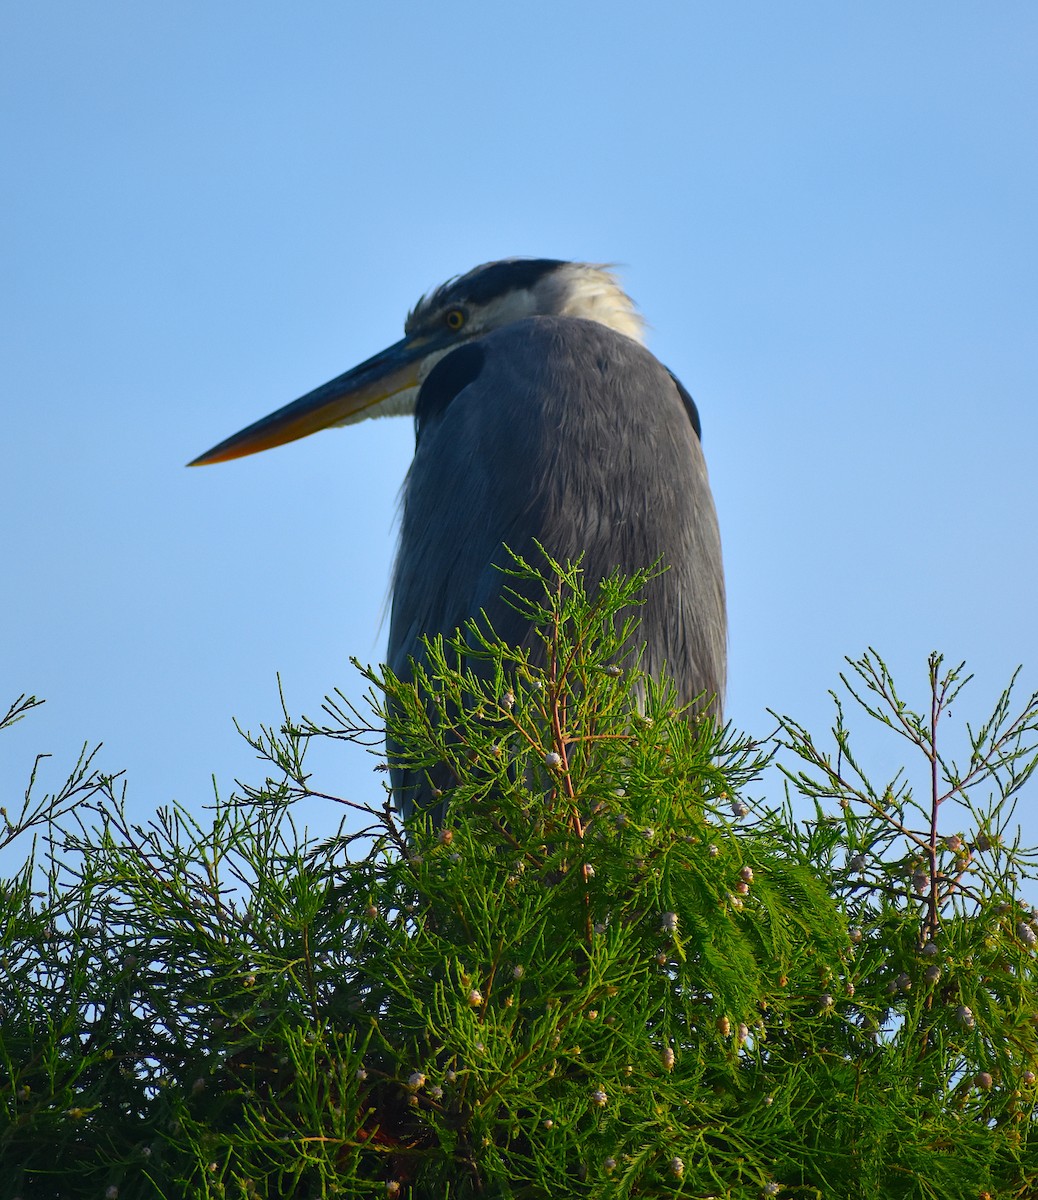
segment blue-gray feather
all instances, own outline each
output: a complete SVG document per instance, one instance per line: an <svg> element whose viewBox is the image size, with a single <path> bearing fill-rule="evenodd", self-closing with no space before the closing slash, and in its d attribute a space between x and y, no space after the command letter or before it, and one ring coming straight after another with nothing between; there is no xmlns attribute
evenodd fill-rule
<svg viewBox="0 0 1038 1200"><path fill-rule="evenodd" d="M391 669L407 678L410 657L422 659L421 635L449 634L483 608L498 635L521 644L530 631L500 595L507 581L497 567L508 564L503 545L536 561L535 540L560 561L582 556L589 587L618 568L629 573L662 559L670 569L650 584L640 616L645 669L654 675L666 670L688 702L705 692L712 712L720 716L726 672L726 616L720 540L692 398L640 343L592 320L538 315L503 325L440 360L425 382L416 406L417 448L404 488L400 547L395 570L388 656ZM397 768L392 772L398 805L405 814L431 801L426 777Z"/></svg>

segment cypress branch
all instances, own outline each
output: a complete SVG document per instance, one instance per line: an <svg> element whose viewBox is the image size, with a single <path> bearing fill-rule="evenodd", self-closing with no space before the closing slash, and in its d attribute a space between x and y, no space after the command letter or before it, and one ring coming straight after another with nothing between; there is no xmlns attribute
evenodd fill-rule
<svg viewBox="0 0 1038 1200"><path fill-rule="evenodd" d="M517 591L532 608L544 641L543 669L475 624L429 647L428 665L409 682L366 668L370 713L332 695L319 721L289 716L247 738L270 766L271 778L194 816L177 806L134 824L114 783L82 757L65 788L7 818L8 839L42 837L22 868L3 882L0 999L0 1194L15 1197L734 1197L1024 1197L1038 1194L1038 981L1035 968L1038 920L1018 894L1035 858L1011 838L1012 807L1038 762L1038 695L1016 705L1011 684L986 718L968 728L962 767L947 746L948 704L967 679L932 656L923 711L910 710L875 651L849 663L848 697L919 755L928 787L914 792L903 774L881 787L870 782L838 701L832 752L790 718L778 718L787 795L771 805L752 798L771 757L761 745L680 709L668 684L645 679L631 662L640 575L584 594L579 567L550 563L544 577L518 563ZM384 794L368 804L319 791L305 770L306 747L315 737L379 746L384 721L409 767L449 766L443 823L418 815L402 828ZM313 796L343 803L350 829L318 841L295 828L293 806ZM813 819L794 818L792 795L813 803Z"/></svg>

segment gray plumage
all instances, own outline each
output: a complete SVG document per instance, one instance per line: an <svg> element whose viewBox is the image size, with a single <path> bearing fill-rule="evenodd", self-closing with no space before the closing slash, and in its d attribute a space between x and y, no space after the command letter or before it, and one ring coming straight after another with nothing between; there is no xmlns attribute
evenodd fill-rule
<svg viewBox="0 0 1038 1200"><path fill-rule="evenodd" d="M502 598L504 545L536 563L535 539L560 561L583 556L585 579L591 586L618 567L629 573L662 559L671 569L650 584L641 619L645 669L654 676L667 669L688 702L705 692L718 713L725 686L726 624L720 541L702 450L688 408L670 374L644 347L600 324L580 318L544 316L516 321L481 338L479 373L440 409L435 371L419 396L417 450L404 487L400 549L394 576L388 665L406 678L410 656L422 657L421 634L448 634L483 609L497 634L515 645L529 637L523 619ZM425 780L395 769L394 785L402 810L428 800Z"/></svg>
<svg viewBox="0 0 1038 1200"><path fill-rule="evenodd" d="M650 584L640 613L643 666L650 674L669 673L686 702L705 694L711 712L721 716L726 673L726 617L720 538L700 440L698 414L689 394L640 342L641 320L611 274L601 267L550 260L515 259L481 266L422 299L408 318L403 341L218 445L197 463L221 461L304 435L324 425L350 423L369 415L414 412L417 450L404 486L400 544L394 572L388 663L397 674L408 677L410 657L423 658L422 635L449 634L484 609L496 633L515 645L526 642L530 631L500 596L507 581L496 567L509 564L503 545L536 562L535 540L560 561L582 557L589 588L618 567L627 574L662 560L670 569ZM425 777L393 768L394 797L403 814L431 802L432 790Z"/></svg>

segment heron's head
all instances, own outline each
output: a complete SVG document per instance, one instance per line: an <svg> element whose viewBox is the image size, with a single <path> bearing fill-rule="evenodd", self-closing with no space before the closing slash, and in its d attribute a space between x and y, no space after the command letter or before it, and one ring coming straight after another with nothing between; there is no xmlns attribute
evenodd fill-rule
<svg viewBox="0 0 1038 1200"><path fill-rule="evenodd" d="M231 436L188 465L205 465L241 457L303 437L322 428L354 423L368 417L413 413L421 384L438 360L460 345L510 323L536 315L569 316L594 320L640 342L643 330L642 319L612 273L603 266L548 259L513 259L485 264L446 283L421 298L407 318L404 338L351 370Z"/></svg>

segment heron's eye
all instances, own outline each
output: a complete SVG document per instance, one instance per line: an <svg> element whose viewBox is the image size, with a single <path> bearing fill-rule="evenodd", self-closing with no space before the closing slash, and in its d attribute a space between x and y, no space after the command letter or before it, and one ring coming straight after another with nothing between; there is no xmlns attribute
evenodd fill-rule
<svg viewBox="0 0 1038 1200"><path fill-rule="evenodd" d="M452 308L445 313L445 322L448 328L453 331L458 331L466 324L466 315L463 309L457 308Z"/></svg>

